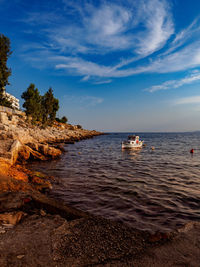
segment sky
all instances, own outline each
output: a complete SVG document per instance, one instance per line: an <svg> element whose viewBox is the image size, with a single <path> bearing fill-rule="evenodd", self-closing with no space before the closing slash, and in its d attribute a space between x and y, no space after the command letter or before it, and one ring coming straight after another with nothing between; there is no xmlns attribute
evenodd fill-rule
<svg viewBox="0 0 200 267"><path fill-rule="evenodd" d="M22 107L21 94L26 90L30 83L34 83L43 95L51 86L60 103L60 109L57 115L61 117L65 115L71 124L81 124L84 128L104 131L133 132L156 132L189 131L200 130L200 0L117 0L113 1L99 0L88 1L80 0L0 0L0 32L10 38L11 46L13 52L8 61L8 65L13 71L7 91L19 98Z"/></svg>

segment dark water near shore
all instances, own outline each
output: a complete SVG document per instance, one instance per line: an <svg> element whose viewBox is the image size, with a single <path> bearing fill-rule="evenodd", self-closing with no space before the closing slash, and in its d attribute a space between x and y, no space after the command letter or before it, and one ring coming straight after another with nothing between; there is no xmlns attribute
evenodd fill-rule
<svg viewBox="0 0 200 267"><path fill-rule="evenodd" d="M200 221L200 132L193 133L143 133L139 134L142 140L144 140L147 146L138 151L121 151L121 141L127 138L128 133L118 133L101 136L79 142L73 145L66 145L67 152L63 154L61 159L49 162L32 163L30 168L41 171L59 178L61 183L55 187L52 193L56 197L73 206L82 210L114 220L125 222L131 226L141 229L153 231L159 230L164 231L174 229L190 220L195 220ZM191 148L195 148L195 152L192 156L189 152ZM151 150L151 146L155 147L154 151Z"/></svg>

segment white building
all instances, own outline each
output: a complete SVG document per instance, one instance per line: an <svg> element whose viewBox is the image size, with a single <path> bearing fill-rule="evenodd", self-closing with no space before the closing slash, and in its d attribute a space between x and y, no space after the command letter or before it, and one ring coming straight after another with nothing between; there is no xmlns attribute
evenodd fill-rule
<svg viewBox="0 0 200 267"><path fill-rule="evenodd" d="M19 110L20 108L19 99L18 99L12 95L6 92L4 88L4 95L11 104L12 108L15 109Z"/></svg>

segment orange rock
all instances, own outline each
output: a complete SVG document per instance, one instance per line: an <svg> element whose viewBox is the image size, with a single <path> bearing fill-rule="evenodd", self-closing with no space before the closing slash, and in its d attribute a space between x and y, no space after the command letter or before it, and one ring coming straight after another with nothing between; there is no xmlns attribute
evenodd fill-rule
<svg viewBox="0 0 200 267"><path fill-rule="evenodd" d="M30 150L27 146L23 146L20 150L18 154L18 159L21 160L28 160L30 157Z"/></svg>
<svg viewBox="0 0 200 267"><path fill-rule="evenodd" d="M28 182L28 175L25 173L12 166L11 168L10 166L10 168L7 173L8 173L9 176L16 179L17 180L21 180L25 182Z"/></svg>
<svg viewBox="0 0 200 267"><path fill-rule="evenodd" d="M59 157L62 153L60 149L57 149L53 147L49 147L48 152L48 156L52 157L50 158L55 158Z"/></svg>
<svg viewBox="0 0 200 267"><path fill-rule="evenodd" d="M45 188L51 189L52 187L51 183L47 180L44 179L37 176L32 176L31 179L31 183L37 186L40 186L36 188L39 190Z"/></svg>
<svg viewBox="0 0 200 267"><path fill-rule="evenodd" d="M25 213L24 213L21 211L17 212L12 212L8 213L0 214L0 221L5 224L8 224L15 225L21 220L24 215L25 217Z"/></svg>

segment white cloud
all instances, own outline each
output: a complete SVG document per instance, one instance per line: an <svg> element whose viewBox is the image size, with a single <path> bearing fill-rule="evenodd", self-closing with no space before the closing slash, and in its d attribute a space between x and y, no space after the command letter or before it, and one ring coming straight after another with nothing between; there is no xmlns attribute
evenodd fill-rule
<svg viewBox="0 0 200 267"><path fill-rule="evenodd" d="M60 57L60 61L64 61L60 64L56 64L56 69L63 69L72 71L79 75L87 75L101 77L107 77L111 78L118 77L125 77L141 73L149 73L153 72L160 73L164 73L180 71L196 67L200 65L200 42L198 41L178 51L164 57L153 60L148 64L141 66L130 68L122 69L118 68L118 65L114 66L110 66L100 65L96 63L89 61L83 59L78 57Z"/></svg>
<svg viewBox="0 0 200 267"><path fill-rule="evenodd" d="M111 73L112 69L112 68L105 66L99 65L93 62L87 61L80 58L74 57L64 57L60 60L63 60L64 63L60 64L58 64L54 67L57 69L63 69L72 73L83 76L90 76L105 77L109 77L113 75ZM110 76L109 74L110 72Z"/></svg>
<svg viewBox="0 0 200 267"><path fill-rule="evenodd" d="M94 82L94 84L100 84L98 85L103 84L108 84L112 82L112 80L110 79L108 80L103 80Z"/></svg>
<svg viewBox="0 0 200 267"><path fill-rule="evenodd" d="M173 41L172 44L181 44L193 35L193 33L200 30L200 28L197 26L199 21L197 20L199 19L195 19L189 26L178 33Z"/></svg>
<svg viewBox="0 0 200 267"><path fill-rule="evenodd" d="M195 82L200 80L200 72L197 70L196 69L193 73L188 76L187 76L184 78L177 80L170 80L163 83L159 85L154 85L149 88L145 89L150 92L153 92L161 90L166 90L174 88L178 88L186 84L191 84Z"/></svg>
<svg viewBox="0 0 200 267"><path fill-rule="evenodd" d="M162 54L165 55L169 54L176 50L185 45L192 40L193 41L195 41L191 39L199 40L200 32L200 25L199 27L200 20L199 18L195 18L191 24L187 27L176 34L174 39L171 43L169 49L168 49Z"/></svg>
<svg viewBox="0 0 200 267"><path fill-rule="evenodd" d="M79 96L65 95L64 98L65 98L65 102L68 101L71 103L73 103L79 106L80 108L91 107L101 104L104 100L103 98L94 96Z"/></svg>
<svg viewBox="0 0 200 267"><path fill-rule="evenodd" d="M103 102L103 98L91 96L82 96L84 97L80 97L80 102L87 105L88 106L95 106L102 103Z"/></svg>
<svg viewBox="0 0 200 267"><path fill-rule="evenodd" d="M200 96L189 96L191 97L186 97L178 99L173 103L177 105L186 104L200 104Z"/></svg>
<svg viewBox="0 0 200 267"><path fill-rule="evenodd" d="M82 79L82 81L87 81L91 78L90 77L88 74L86 77L85 75Z"/></svg>
<svg viewBox="0 0 200 267"><path fill-rule="evenodd" d="M162 48L163 46L169 38L174 32L174 27L169 9L169 7L165 1L151 0L153 1L142 1L143 4L142 4L140 12L141 20L145 27L145 29L143 33L139 34L138 38L139 42L138 46L138 50L137 50L139 54L149 54Z"/></svg>
<svg viewBox="0 0 200 267"><path fill-rule="evenodd" d="M131 14L128 10L120 6L113 4L105 4L98 8L90 5L90 11L89 15L84 9L83 12L82 19L79 25L73 24L65 26L59 28L54 30L50 29L49 38L53 40L55 47L59 47L64 50L67 51L71 50L75 53L106 53L110 51L117 50L122 50L130 48L132 44L130 35L125 32L129 30L131 19L132 19Z"/></svg>
<svg viewBox="0 0 200 267"><path fill-rule="evenodd" d="M83 80L94 78L108 78L125 77L137 74L144 73L166 73L180 71L200 66L200 42L198 41L180 50L169 55L154 59L149 64L143 65L136 67L131 67L123 69L119 64L113 65L104 65L84 59L80 56L60 56L49 50L44 49L34 54L33 52L31 56L26 55L26 60L30 62L36 62L41 61L41 65L46 64L47 67L53 67L58 70L62 70L66 73L70 73L72 75L84 76Z"/></svg>
<svg viewBox="0 0 200 267"><path fill-rule="evenodd" d="M187 46L183 48L178 51L165 56L163 56L154 60L147 66L146 67L146 71L149 72L163 73L174 72L180 71L193 68L199 66L200 64L200 41L198 40Z"/></svg>
<svg viewBox="0 0 200 267"><path fill-rule="evenodd" d="M174 30L169 8L166 2L162 0L143 0L128 6L115 3L102 2L101 6L94 6L87 4L85 7L83 3L79 8L79 13L81 13L81 23L77 25L72 23L69 25L50 30L49 36L54 42L55 47L60 47L64 49L71 49L75 52L82 53L106 53L111 51L131 49L135 53L149 55L163 46L173 32ZM141 31L141 24L143 25Z"/></svg>
<svg viewBox="0 0 200 267"><path fill-rule="evenodd" d="M101 1L96 6L90 1L78 2L62 0L67 7L62 14L55 14L56 21L53 16L53 11L41 14L35 12L27 17L27 23L39 23L43 25L41 35L46 38L42 43L38 41L38 45L26 52L25 58L33 62L40 61L42 66L52 67L58 70L62 70L66 74L83 76L82 81L87 81L96 79L96 83L101 83L110 82L110 78L130 76L141 73L165 73L181 71L200 66L200 34L199 19L195 20L187 27L175 35L175 39L171 41L174 31L174 26L171 11L167 1L163 0L149 0L127 1L122 5L121 1ZM171 81L157 86L151 90L162 90L158 88L168 88L177 86L175 81ZM166 45L167 49L164 53L159 54L159 50ZM76 21L70 18L76 14ZM112 60L108 61L110 54L112 54ZM146 60L141 61L142 58L146 58ZM36 19L39 15L41 19ZM156 55L152 54L157 51Z"/></svg>
<svg viewBox="0 0 200 267"><path fill-rule="evenodd" d="M63 15L50 11L41 13L37 12L27 14L23 21L27 23L38 24L43 25L43 33L54 50L64 52L85 54L90 53L104 53L127 50L137 53L141 56L143 54L150 54L159 49L163 46L174 30L169 8L167 4L164 0L142 0L135 3L128 1L123 6L120 1L112 2L101 1L99 5L95 6L86 2L80 2L79 5L71 1L62 0L68 7ZM73 8L76 12L76 21L69 19Z"/></svg>

